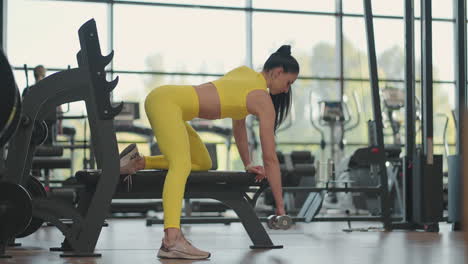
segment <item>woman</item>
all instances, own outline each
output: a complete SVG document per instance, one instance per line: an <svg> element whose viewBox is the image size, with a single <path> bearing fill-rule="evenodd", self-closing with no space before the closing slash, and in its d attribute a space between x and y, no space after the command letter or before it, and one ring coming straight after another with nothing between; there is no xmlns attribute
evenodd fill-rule
<svg viewBox="0 0 468 264"><path fill-rule="evenodd" d="M162 86L155 89L146 97L145 110L161 151L164 155L141 157L134 143L121 152L121 174L132 174L141 169L168 169L163 191L164 229L165 234L158 254L159 258L173 258L204 259L210 257L210 253L199 250L186 241L180 230L180 220L182 203L186 181L191 170L209 170L212 166L209 154L204 144L190 125L186 122L196 117L208 119L233 118L233 132L239 153L247 171L257 174L256 180L261 180L267 176L276 204L276 215L285 215L279 165L275 148L275 131L288 114L291 103L290 87L298 77L299 66L295 58L291 56L290 46L284 45L272 54L265 63L262 72L257 72L245 66L236 68L217 80L196 86ZM264 166L254 166L249 155L245 119L248 114L257 115L259 124Z"/></svg>

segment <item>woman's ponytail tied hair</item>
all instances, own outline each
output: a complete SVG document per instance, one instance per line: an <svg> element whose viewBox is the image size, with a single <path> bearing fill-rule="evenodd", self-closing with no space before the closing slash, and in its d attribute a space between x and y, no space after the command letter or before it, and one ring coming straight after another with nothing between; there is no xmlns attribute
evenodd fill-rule
<svg viewBox="0 0 468 264"><path fill-rule="evenodd" d="M291 54L291 46L289 45L282 45L277 51L270 55L270 56L265 63L263 69L263 71L268 71L274 68L278 67L282 67L284 71L284 72L293 73L299 73L299 65L297 61Z"/></svg>
<svg viewBox="0 0 468 264"><path fill-rule="evenodd" d="M282 67L284 72L298 74L299 72L299 65L297 61L291 54L291 45L282 45L275 53L271 54L265 63L263 69L264 73L277 67ZM277 95L270 94L275 111L275 123L274 130L276 131L284 120L286 119L289 113L292 102L292 90L288 90L290 91L286 93L275 94Z"/></svg>
<svg viewBox="0 0 468 264"><path fill-rule="evenodd" d="M277 51L276 53L279 53L285 55L289 55L290 57L291 53L291 46L289 45L282 45Z"/></svg>

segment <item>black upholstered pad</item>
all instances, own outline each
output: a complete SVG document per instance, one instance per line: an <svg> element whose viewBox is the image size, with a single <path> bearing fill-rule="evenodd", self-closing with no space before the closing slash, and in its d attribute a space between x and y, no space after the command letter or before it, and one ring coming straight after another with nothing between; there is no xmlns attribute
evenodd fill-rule
<svg viewBox="0 0 468 264"><path fill-rule="evenodd" d="M34 157L33 159L32 168L37 169L57 169L61 168L62 169L70 168L71 166L71 159L67 158L47 157Z"/></svg>
<svg viewBox="0 0 468 264"><path fill-rule="evenodd" d="M192 186L196 187L196 189L215 187L218 189L227 189L232 188L236 189L244 187L255 186L259 186L263 183L255 183L255 174L238 171L193 171L189 176L187 183L187 191ZM159 191L162 189L167 171L165 170L143 170L132 176L132 182L130 187L127 182L123 181L124 176L120 176L121 180L117 188L117 192L150 192ZM101 174L100 170L83 170L76 173L76 177L79 182L89 186L96 184Z"/></svg>
<svg viewBox="0 0 468 264"><path fill-rule="evenodd" d="M37 147L34 154L37 157L59 157L63 155L63 147L55 146L51 146L39 145L41 146L37 146Z"/></svg>

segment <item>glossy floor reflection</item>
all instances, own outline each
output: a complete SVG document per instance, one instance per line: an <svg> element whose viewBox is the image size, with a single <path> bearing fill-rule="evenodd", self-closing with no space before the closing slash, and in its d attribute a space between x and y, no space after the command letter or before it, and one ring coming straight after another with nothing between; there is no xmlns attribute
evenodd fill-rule
<svg viewBox="0 0 468 264"><path fill-rule="evenodd" d="M127 263L131 264L152 263L174 264L179 263L262 264L307 264L311 263L324 264L332 263L341 264L378 264L382 263L395 264L423 264L432 263L463 264L465 251L462 233L450 231L450 225L441 223L441 232L437 233L412 232L404 231L382 232L377 231L345 233L341 230L347 227L346 223L331 222L333 223L317 222L307 224L301 223L286 231L274 230L268 231L274 243L284 245L284 249L264 250L249 250L250 240L240 223L228 225L219 224L201 225L187 225L182 228L185 234L197 247L212 252L212 259L204 261L172 260L160 260L155 257L162 238L162 226L158 225L146 227L143 219L123 219L121 220L108 220L109 226L103 229L95 251L103 255L99 258L60 258L58 252L49 252L49 248L59 246L64 236L54 227L44 227L29 237L17 241L24 245L19 248L9 248L6 253L13 255L13 259L0 259L0 263L62 264L83 263ZM378 223L355 223L352 227L361 227L378 226Z"/></svg>

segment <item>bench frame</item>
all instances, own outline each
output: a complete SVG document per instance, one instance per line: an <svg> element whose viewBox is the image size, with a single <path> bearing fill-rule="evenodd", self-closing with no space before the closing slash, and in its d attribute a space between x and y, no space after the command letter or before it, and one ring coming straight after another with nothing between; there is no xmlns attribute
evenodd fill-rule
<svg viewBox="0 0 468 264"><path fill-rule="evenodd" d="M253 207L256 200L251 200L247 194L252 186L259 186L260 184L254 182L255 175L250 173L231 171L205 171L201 172L192 172L187 183L184 197L189 199L194 198L200 199L205 198L218 200L233 210L237 214L253 244L249 247L254 249L263 248L282 248L282 245L274 245L257 215ZM115 193L112 199L161 199L164 179L167 171L153 170L147 170L133 176L133 183L130 189L127 184L122 182L118 185ZM78 208L84 212L89 205L90 200L95 194L95 185L100 177L100 171L96 170L90 170L77 172L76 179L85 186L79 193L79 199ZM102 219L94 219L98 222Z"/></svg>

